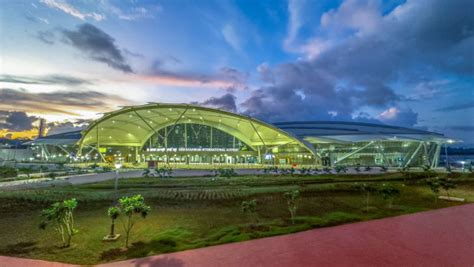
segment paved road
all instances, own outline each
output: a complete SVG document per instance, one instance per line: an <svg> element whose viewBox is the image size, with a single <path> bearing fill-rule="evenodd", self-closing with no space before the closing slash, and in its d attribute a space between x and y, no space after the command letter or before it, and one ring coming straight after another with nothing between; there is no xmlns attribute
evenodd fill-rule
<svg viewBox="0 0 474 267"><path fill-rule="evenodd" d="M107 173L94 173L74 175L59 177L54 180L48 178L44 178L25 180L20 180L0 183L0 189L10 190L21 189L45 187L49 186L53 184L59 185L74 184L72 185L98 182L115 179L115 172L109 172ZM188 169L182 169L178 170L173 170L173 177L193 177L204 176L213 174L212 170ZM119 172L119 178L133 178L142 177L143 170L123 170ZM245 175L258 174L262 173L262 169L239 169L235 171L240 175Z"/></svg>
<svg viewBox="0 0 474 267"><path fill-rule="evenodd" d="M220 266L231 267L260 266L264 267L295 266L420 266L443 266L470 267L474 266L474 203L450 208L372 221L313 230L287 235L185 251L105 264L101 267L150 266L165 266L169 267L188 266ZM37 261L0 257L0 266L39 266L65 266Z"/></svg>

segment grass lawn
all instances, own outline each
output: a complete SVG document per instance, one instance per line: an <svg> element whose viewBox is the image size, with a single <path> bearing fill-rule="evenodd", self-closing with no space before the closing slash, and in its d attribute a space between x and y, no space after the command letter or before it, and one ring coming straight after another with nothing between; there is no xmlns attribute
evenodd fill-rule
<svg viewBox="0 0 474 267"><path fill-rule="evenodd" d="M400 174L382 174L377 176L351 175L321 175L312 177L270 176L245 176L229 178L139 178L121 180L118 196L142 194L152 209L147 219L138 219L131 236L131 247L127 250L123 249L124 241L123 236L116 242L103 242L102 238L109 232L110 220L106 215L107 209L118 198L113 189L113 181L77 186L52 187L47 189L12 191L0 191L0 235L2 239L0 246L0 255L33 258L79 264L95 264L244 240L294 232L309 229L391 216L451 206L459 203L443 201L435 201L435 197L423 181L404 184ZM75 224L79 231L73 238L71 248L59 248L60 238L51 228L44 231L38 228L40 210L53 202L73 197L79 202L75 215ZM391 182L402 191L395 199L393 208L389 209L385 200L380 195L373 193L370 199L370 212L364 212L365 196L354 188L354 182L370 181L376 184ZM457 188L450 191L450 195L465 198L470 202L474 202L474 179L463 175L459 180ZM291 223L286 201L283 197L283 192L298 188L301 192L295 225ZM240 205L242 200L257 199L257 212L253 215L242 214ZM119 219L116 226L118 234L124 232Z"/></svg>

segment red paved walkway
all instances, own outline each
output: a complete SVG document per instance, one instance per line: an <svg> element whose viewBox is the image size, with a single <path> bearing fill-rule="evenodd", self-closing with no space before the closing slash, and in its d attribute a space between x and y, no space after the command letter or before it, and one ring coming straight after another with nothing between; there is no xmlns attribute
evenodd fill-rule
<svg viewBox="0 0 474 267"><path fill-rule="evenodd" d="M198 249L106 264L101 266L224 266L228 267L261 266L395 266L459 266L474 267L474 204L456 207L373 221L307 231L288 235ZM28 266L28 264L17 264L13 261L2 264L5 259L0 257L0 266Z"/></svg>

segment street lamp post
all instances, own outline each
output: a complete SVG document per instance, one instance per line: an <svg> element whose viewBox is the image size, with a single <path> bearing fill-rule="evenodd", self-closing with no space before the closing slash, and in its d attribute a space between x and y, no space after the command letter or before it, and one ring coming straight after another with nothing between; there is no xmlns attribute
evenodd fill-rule
<svg viewBox="0 0 474 267"><path fill-rule="evenodd" d="M116 163L115 166L116 170L115 171L115 185L114 187L116 193L118 189L119 170L122 166L120 163Z"/></svg>

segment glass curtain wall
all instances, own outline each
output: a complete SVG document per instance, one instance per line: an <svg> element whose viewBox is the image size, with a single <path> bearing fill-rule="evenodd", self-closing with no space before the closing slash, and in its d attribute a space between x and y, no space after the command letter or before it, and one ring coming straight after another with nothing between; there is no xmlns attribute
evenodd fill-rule
<svg viewBox="0 0 474 267"><path fill-rule="evenodd" d="M381 166L395 167L410 166L436 165L435 160L439 152L439 144L432 142L408 141L371 141L369 142L360 142L348 144L337 144L333 143L325 144L314 144L321 156L322 165L327 166Z"/></svg>

